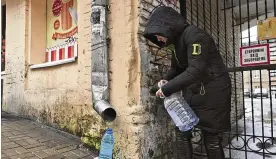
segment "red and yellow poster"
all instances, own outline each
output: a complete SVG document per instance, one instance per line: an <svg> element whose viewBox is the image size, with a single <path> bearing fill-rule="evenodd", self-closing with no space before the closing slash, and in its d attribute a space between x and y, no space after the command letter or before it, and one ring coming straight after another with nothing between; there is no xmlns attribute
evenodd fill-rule
<svg viewBox="0 0 276 159"><path fill-rule="evenodd" d="M257 25L258 35L258 40L267 40L276 38L276 17L271 17L264 20L259 20Z"/></svg>
<svg viewBox="0 0 276 159"><path fill-rule="evenodd" d="M47 0L47 49L50 49L56 47L60 48L64 47L69 43L76 42L78 31L78 27L77 4L77 0Z"/></svg>

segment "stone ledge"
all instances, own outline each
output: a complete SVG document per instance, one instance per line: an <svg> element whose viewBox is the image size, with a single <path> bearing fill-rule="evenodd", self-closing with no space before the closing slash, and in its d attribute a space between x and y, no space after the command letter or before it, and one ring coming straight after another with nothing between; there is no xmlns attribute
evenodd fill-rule
<svg viewBox="0 0 276 159"><path fill-rule="evenodd" d="M30 69L36 69L41 68L50 67L58 65L60 65L68 63L75 62L77 57L72 57L74 58L70 58L57 61L50 62L39 64L35 64L30 66Z"/></svg>

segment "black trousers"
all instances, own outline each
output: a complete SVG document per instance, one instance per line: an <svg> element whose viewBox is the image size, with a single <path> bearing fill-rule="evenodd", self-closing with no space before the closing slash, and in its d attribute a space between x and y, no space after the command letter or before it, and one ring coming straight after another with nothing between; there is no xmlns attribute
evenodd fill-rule
<svg viewBox="0 0 276 159"><path fill-rule="evenodd" d="M208 159L225 159L225 157L222 145L222 138L220 134L208 132L206 131L202 131L203 138ZM193 159L193 150L191 141L192 135L192 131L182 132L180 132L178 128L176 128L177 146L177 158L180 159Z"/></svg>

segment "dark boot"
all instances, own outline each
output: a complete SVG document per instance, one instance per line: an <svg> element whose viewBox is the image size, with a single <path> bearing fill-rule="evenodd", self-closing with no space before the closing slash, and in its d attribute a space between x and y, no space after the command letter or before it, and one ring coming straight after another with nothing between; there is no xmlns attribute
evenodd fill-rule
<svg viewBox="0 0 276 159"><path fill-rule="evenodd" d="M176 138L177 142L176 140L177 154L177 159L192 159L193 157L192 143L191 142L192 135L191 131L185 132L180 132L178 128L176 128Z"/></svg>
<svg viewBox="0 0 276 159"><path fill-rule="evenodd" d="M203 136L204 140L205 148L207 153L208 159L225 159L225 157L222 145L222 136L220 134L216 133L212 133L204 131L202 131Z"/></svg>

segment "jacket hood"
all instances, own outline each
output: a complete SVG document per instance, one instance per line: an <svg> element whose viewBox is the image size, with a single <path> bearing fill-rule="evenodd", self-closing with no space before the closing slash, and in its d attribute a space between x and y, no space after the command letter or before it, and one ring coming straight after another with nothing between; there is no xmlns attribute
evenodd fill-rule
<svg viewBox="0 0 276 159"><path fill-rule="evenodd" d="M149 19L145 30L143 35L144 37L160 47L164 47L168 45L173 43L176 38L179 37L184 30L189 25L184 19L177 11L170 7L161 6L156 9L152 14ZM158 41L155 35L159 35L168 38L168 40L166 44L164 42Z"/></svg>

